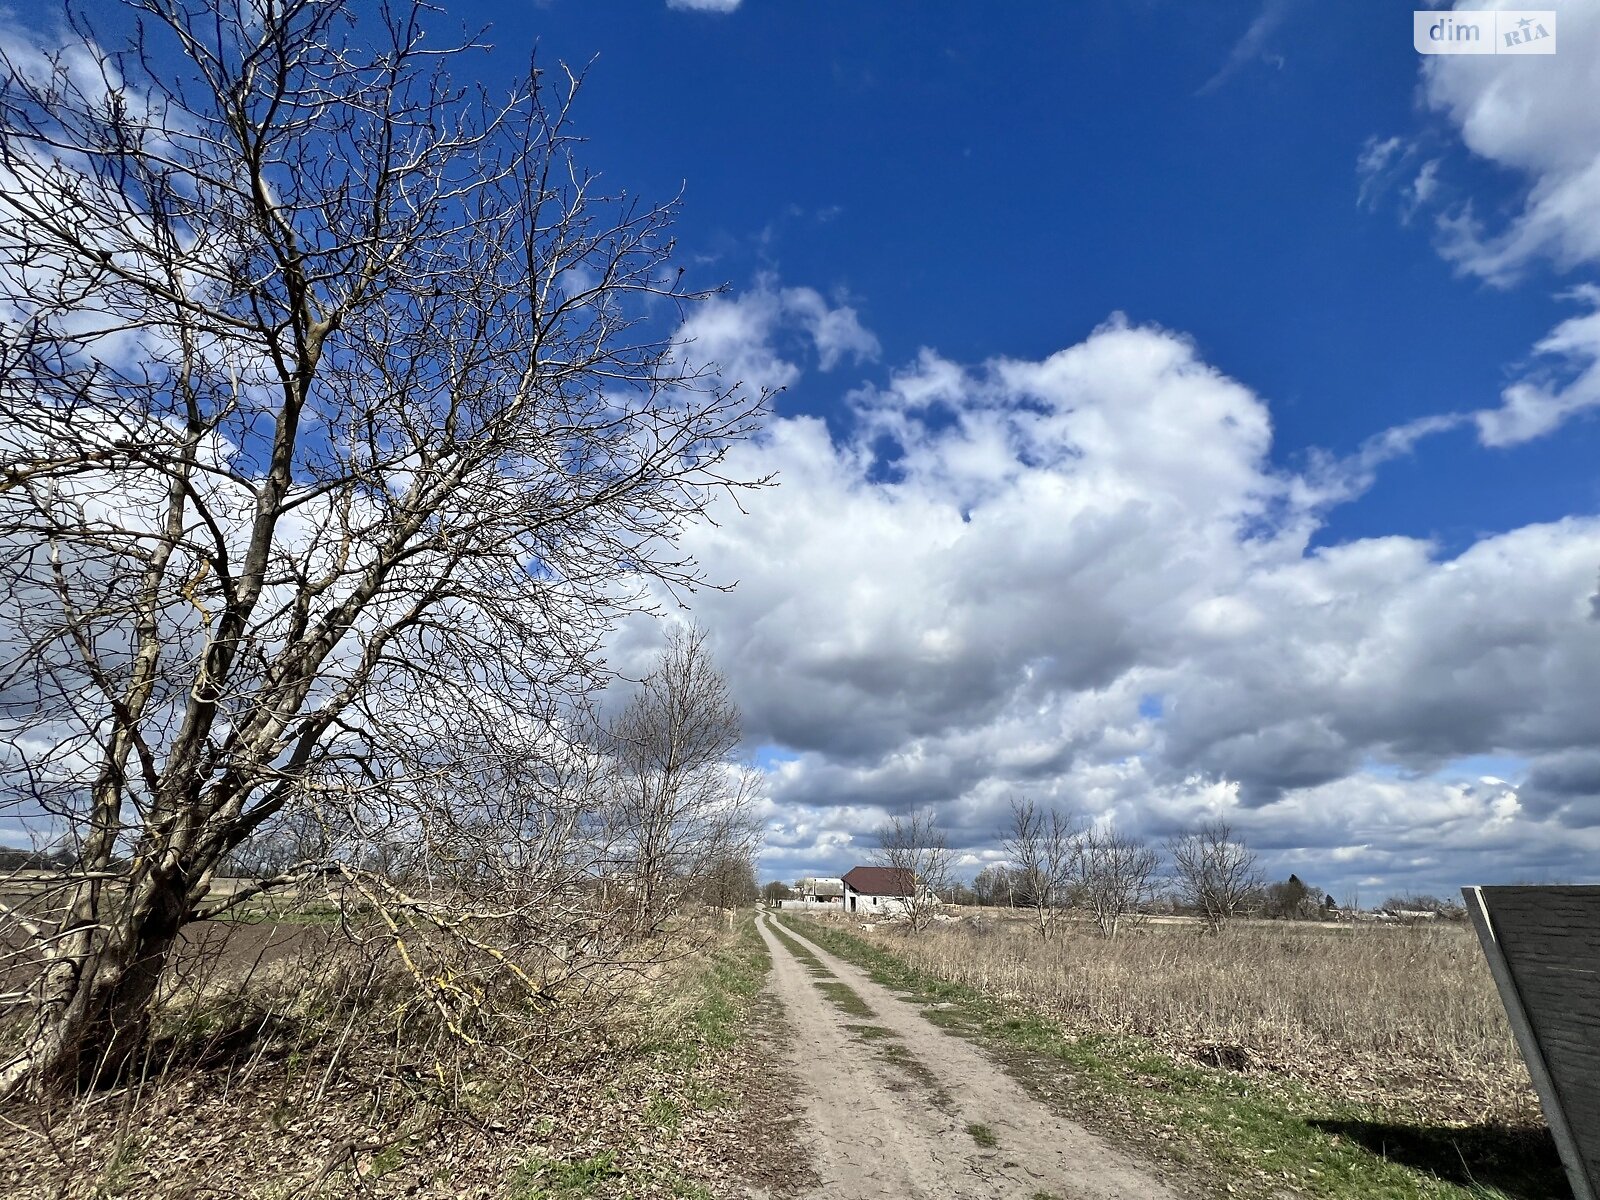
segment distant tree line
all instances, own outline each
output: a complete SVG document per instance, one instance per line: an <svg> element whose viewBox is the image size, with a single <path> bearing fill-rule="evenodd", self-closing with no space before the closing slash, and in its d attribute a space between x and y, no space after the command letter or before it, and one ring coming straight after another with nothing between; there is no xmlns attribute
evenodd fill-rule
<svg viewBox="0 0 1600 1200"><path fill-rule="evenodd" d="M795 893L787 884L775 880L766 884L761 891L761 896L764 903L770 907L777 907L783 901L793 898Z"/></svg>
<svg viewBox="0 0 1600 1200"><path fill-rule="evenodd" d="M45 851L27 850L9 847L0 847L0 871L60 871L71 865L74 856L64 850Z"/></svg>
<svg viewBox="0 0 1600 1200"><path fill-rule="evenodd" d="M1208 820L1157 845L1108 823L1091 824L1063 809L1020 798L1011 803L1009 824L1002 833L1005 861L984 866L969 883L941 881L937 893L947 903L1025 909L1040 937L1049 938L1063 916L1087 918L1101 935L1113 938L1130 915L1159 913L1198 917L1213 932L1239 917L1285 920L1328 920L1343 915L1333 896L1294 875L1269 884L1256 854L1226 820ZM942 845L944 839L924 813L922 841Z"/></svg>
<svg viewBox="0 0 1600 1200"><path fill-rule="evenodd" d="M879 832L879 862L902 870L921 884L904 908L912 930L929 924L939 904L1022 909L1041 938L1050 938L1063 917L1088 920L1101 935L1113 938L1130 916L1159 914L1197 917L1214 933L1240 917L1290 921L1342 920L1353 916L1354 898L1340 905L1331 894L1291 873L1286 879L1268 883L1257 855L1226 820L1209 820L1156 844L1108 823L1092 824L1062 808L1018 798L1011 803L1008 826L1000 832L1005 860L983 866L968 883L955 878L947 838L931 809L895 816ZM1463 920L1461 905L1431 895L1391 896L1377 912L1392 920ZM797 894L786 884L775 880L761 890L762 899L772 906Z"/></svg>

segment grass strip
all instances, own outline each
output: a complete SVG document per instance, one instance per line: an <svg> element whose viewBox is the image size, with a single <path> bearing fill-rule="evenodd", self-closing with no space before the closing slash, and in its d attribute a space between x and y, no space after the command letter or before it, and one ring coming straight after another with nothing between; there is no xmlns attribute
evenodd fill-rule
<svg viewBox="0 0 1600 1200"><path fill-rule="evenodd" d="M817 980L814 985L837 1008L852 1017L869 1018L876 1015L873 1009L848 985L836 980Z"/></svg>
<svg viewBox="0 0 1600 1200"><path fill-rule="evenodd" d="M683 980L691 1002L651 1031L650 1039L637 1047L635 1059L618 1072L617 1086L595 1100L632 1106L643 1119L638 1143L616 1145L594 1154L566 1157L535 1151L506 1180L508 1200L583 1200L588 1197L680 1197L686 1200L710 1200L711 1191L683 1175L672 1161L672 1148L698 1114L731 1104L735 1094L719 1085L715 1064L735 1047L756 1015L756 1001L772 963L752 916L739 919L734 937L712 953L703 968Z"/></svg>
<svg viewBox="0 0 1600 1200"><path fill-rule="evenodd" d="M1144 1038L1072 1036L1036 1012L910 967L885 944L807 921L804 935L823 949L866 970L874 981L925 1007L926 1018L983 1046L1035 1096L1059 1111L1128 1139L1156 1155L1198 1171L1221 1194L1274 1200L1288 1193L1327 1200L1568 1200L1571 1194L1553 1151L1534 1136L1492 1128L1436 1129L1407 1124L1405 1113L1323 1097L1296 1083L1177 1063Z"/></svg>
<svg viewBox="0 0 1600 1200"><path fill-rule="evenodd" d="M950 1110L954 1100L933 1071L895 1039L899 1036L886 1027L868 1024L847 1024L843 1027L857 1039L873 1046L879 1059L925 1090L931 1103L942 1109ZM818 980L815 985L833 1003L848 1015L865 1018L875 1016L875 1012L854 989L832 977L815 954L793 938L774 929L779 939L794 952L817 964L830 977L829 981Z"/></svg>
<svg viewBox="0 0 1600 1200"><path fill-rule="evenodd" d="M865 1018L875 1016L874 1010L848 985L838 980L817 955L774 923L769 927L774 935L790 954L810 971L816 987L829 1001L848 1015Z"/></svg>
<svg viewBox="0 0 1600 1200"><path fill-rule="evenodd" d="M953 1111L953 1098L943 1086L935 1073L898 1041L889 1041L877 1044L876 1048L878 1057L904 1076L922 1087L927 1094L930 1103L944 1111Z"/></svg>
<svg viewBox="0 0 1600 1200"><path fill-rule="evenodd" d="M803 965L812 970L814 974L821 973L831 977L832 973L816 954L790 934L779 922L775 920L768 924L769 929L787 951Z"/></svg>
<svg viewBox="0 0 1600 1200"><path fill-rule="evenodd" d="M898 1038L898 1034L882 1026L866 1024L848 1024L843 1027L856 1039L862 1041L872 1041L889 1038Z"/></svg>
<svg viewBox="0 0 1600 1200"><path fill-rule="evenodd" d="M713 955L707 970L700 977L701 997L693 1012L689 1025L699 1045L715 1050L730 1048L738 1038L751 1005L762 988L772 963L752 918L740 920L734 942Z"/></svg>

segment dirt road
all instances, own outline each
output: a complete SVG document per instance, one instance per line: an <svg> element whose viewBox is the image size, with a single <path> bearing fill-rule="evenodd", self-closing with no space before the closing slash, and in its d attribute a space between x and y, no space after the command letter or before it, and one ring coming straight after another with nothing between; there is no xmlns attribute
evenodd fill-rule
<svg viewBox="0 0 1600 1200"><path fill-rule="evenodd" d="M964 1040L946 1034L860 971L762 915L759 926L774 959L770 988L783 1005L791 1032L786 1054L801 1091L802 1138L812 1151L821 1184L811 1195L837 1200L970 1200L1178 1200L1175 1193L1127 1157L1081 1127L1061 1119L1030 1098L1018 1084Z"/></svg>

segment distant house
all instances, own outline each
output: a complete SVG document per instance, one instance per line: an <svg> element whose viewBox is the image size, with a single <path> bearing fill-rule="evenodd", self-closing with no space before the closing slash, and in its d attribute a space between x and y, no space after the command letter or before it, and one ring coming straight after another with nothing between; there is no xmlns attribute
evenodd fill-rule
<svg viewBox="0 0 1600 1200"><path fill-rule="evenodd" d="M797 881L795 889L798 898L804 901L837 905L842 904L843 884L841 879L833 877L807 877Z"/></svg>
<svg viewBox="0 0 1600 1200"><path fill-rule="evenodd" d="M806 877L796 881L794 885L794 895L779 902L779 907L791 909L840 911L842 907L843 885L841 879L829 877Z"/></svg>
<svg viewBox="0 0 1600 1200"><path fill-rule="evenodd" d="M844 910L848 913L866 913L880 916L891 915L904 910L907 898L917 895L920 885L910 871L880 866L855 866L842 877Z"/></svg>
<svg viewBox="0 0 1600 1200"><path fill-rule="evenodd" d="M1441 914L1435 910L1422 910L1398 908L1385 908L1379 912L1379 920L1385 920L1411 923L1437 920Z"/></svg>

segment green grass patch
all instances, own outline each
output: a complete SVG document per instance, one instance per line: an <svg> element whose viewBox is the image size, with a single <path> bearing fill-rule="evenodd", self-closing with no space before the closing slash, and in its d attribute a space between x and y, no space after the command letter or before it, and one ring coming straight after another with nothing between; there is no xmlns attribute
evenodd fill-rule
<svg viewBox="0 0 1600 1200"><path fill-rule="evenodd" d="M900 1036L893 1031L881 1026L866 1024L848 1024L843 1027L857 1039L863 1041L872 1041L880 1039L895 1038Z"/></svg>
<svg viewBox="0 0 1600 1200"><path fill-rule="evenodd" d="M755 929L753 921L745 921L734 943L714 956L701 981L702 995L694 1013L692 1024L697 1039L701 1045L713 1049L726 1049L734 1044L742 1027L744 1016L763 984L770 965L770 958Z"/></svg>
<svg viewBox="0 0 1600 1200"><path fill-rule="evenodd" d="M374 1155L368 1166L368 1174L371 1179L381 1178L399 1168L403 1161L407 1147L403 1142L396 1142L384 1148Z"/></svg>
<svg viewBox="0 0 1600 1200"><path fill-rule="evenodd" d="M819 973L828 975L832 974L818 956L789 933L778 922L780 918L769 923L769 929L790 954L815 974Z"/></svg>
<svg viewBox="0 0 1600 1200"><path fill-rule="evenodd" d="M817 980L814 985L831 1003L850 1016L868 1018L876 1015L873 1009L848 985L837 980Z"/></svg>
<svg viewBox="0 0 1600 1200"><path fill-rule="evenodd" d="M676 1099L670 1096L657 1094L645 1105L642 1111L647 1121L653 1126L668 1133L675 1134L682 1125L684 1113L682 1104Z"/></svg>
<svg viewBox="0 0 1600 1200"><path fill-rule="evenodd" d="M921 1007L926 1019L989 1050L1029 1091L1054 1108L1143 1146L1157 1156L1188 1165L1233 1195L1266 1199L1290 1194L1323 1200L1569 1200L1571 1193L1547 1134L1493 1126L1435 1128L1404 1113L1320 1094L1293 1082L1177 1062L1144 1038L1073 1036L1039 1014L910 967L881 942L870 942L848 932L808 923L804 934L825 950L865 969L873 980Z"/></svg>
<svg viewBox="0 0 1600 1200"><path fill-rule="evenodd" d="M998 1140L992 1130L988 1125L980 1123L969 1123L966 1127L966 1131L980 1148L992 1149L998 1146Z"/></svg>
<svg viewBox="0 0 1600 1200"><path fill-rule="evenodd" d="M589 1157L562 1160L552 1159L536 1154L529 1157L514 1174L507 1192L507 1200L574 1200L595 1195L605 1183L621 1176L623 1172L616 1166L616 1151L605 1151Z"/></svg>
<svg viewBox="0 0 1600 1200"><path fill-rule="evenodd" d="M675 1061L688 1068L706 1054L728 1050L738 1040L770 968L770 957L752 920L742 920L734 940L714 953L704 969L687 985L695 992L686 1016L677 1020L663 1022L651 1028L651 1040L642 1048L646 1056Z"/></svg>

